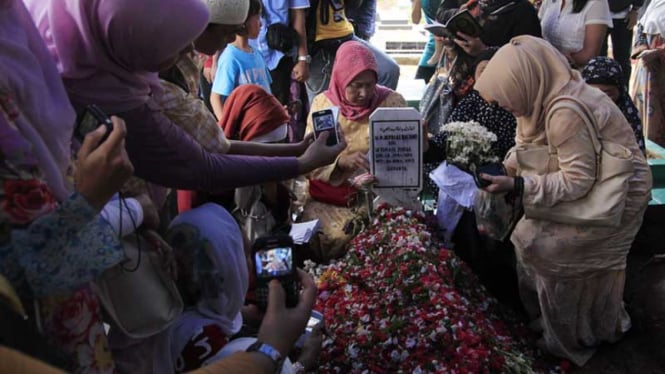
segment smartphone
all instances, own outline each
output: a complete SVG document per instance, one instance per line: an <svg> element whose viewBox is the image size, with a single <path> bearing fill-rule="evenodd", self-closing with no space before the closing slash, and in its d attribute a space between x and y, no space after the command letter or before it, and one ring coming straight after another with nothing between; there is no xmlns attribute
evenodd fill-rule
<svg viewBox="0 0 665 374"><path fill-rule="evenodd" d="M268 285L271 280L276 279L281 283L287 294L286 307L295 307L298 302L298 295L300 286L297 269L294 264L293 247L294 246L293 239L287 235L278 235L257 238L253 246L253 257L256 276L256 302L259 309L266 310L268 299Z"/></svg>
<svg viewBox="0 0 665 374"><path fill-rule="evenodd" d="M312 118L315 137L317 137L324 132L328 132L329 135L326 141L326 145L331 146L335 145L339 143L337 125L338 107L332 107L312 113Z"/></svg>
<svg viewBox="0 0 665 374"><path fill-rule="evenodd" d="M301 348L304 346L305 341L312 331L314 327L323 321L323 316L319 311L312 310L304 332L298 339L295 344L296 347Z"/></svg>
<svg viewBox="0 0 665 374"><path fill-rule="evenodd" d="M492 164L487 164L477 167L472 171L475 182L478 188L484 188L490 185L491 182L481 177L480 178L480 174L486 174L494 176L499 175L506 175L506 171L504 165L500 163L490 163Z"/></svg>
<svg viewBox="0 0 665 374"><path fill-rule="evenodd" d="M100 142L101 143L105 141L113 130L113 123L109 116L105 113L97 106L93 104L86 107L82 113L77 117L77 125L75 131L75 137L82 143L87 134L95 130L100 126L105 126L106 130L104 135Z"/></svg>

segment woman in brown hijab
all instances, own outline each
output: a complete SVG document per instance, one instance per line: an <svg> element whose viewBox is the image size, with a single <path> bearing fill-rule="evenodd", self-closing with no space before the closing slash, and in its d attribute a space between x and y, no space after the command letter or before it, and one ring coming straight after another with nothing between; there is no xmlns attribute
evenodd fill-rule
<svg viewBox="0 0 665 374"><path fill-rule="evenodd" d="M549 131L545 133L545 119L550 115L548 107L558 96L571 95L591 109L602 138L626 146L633 155L634 175L630 178L626 204L619 227L597 227L561 224L546 220L521 218L511 237L517 253L520 296L536 326L543 331L542 346L553 354L567 358L582 367L592 355L597 344L618 340L632 325L623 304L623 294L627 253L641 224L650 195L652 180L649 167L636 142L630 126L614 103L600 91L585 84L578 72L570 69L565 57L544 40L528 36L519 36L498 51L475 86L485 100L497 103L517 118L516 146L550 144L556 149L560 170L543 175L519 177L523 183L522 202L524 206L551 207L560 202L575 201L585 196L594 184L596 171L595 154L587 127L575 111L565 108L555 110L550 119ZM519 179L511 176L486 176L492 183L486 190L493 192L513 191ZM517 163L514 154L505 161L509 174L516 175Z"/></svg>

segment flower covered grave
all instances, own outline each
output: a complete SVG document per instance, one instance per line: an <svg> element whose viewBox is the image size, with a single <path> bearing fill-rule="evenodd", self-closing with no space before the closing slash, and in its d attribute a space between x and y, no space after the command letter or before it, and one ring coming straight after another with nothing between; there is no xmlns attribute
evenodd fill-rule
<svg viewBox="0 0 665 374"><path fill-rule="evenodd" d="M321 360L323 373L427 373L481 373L530 372L534 357L534 350L524 337L528 336L523 325L506 322L499 317L499 302L489 296L470 269L449 250L438 248L434 243L423 216L400 208L390 208L384 205L377 209L373 223L352 241L347 256L335 263L310 269L318 279L319 295L315 309L322 312L328 336L324 342Z"/></svg>

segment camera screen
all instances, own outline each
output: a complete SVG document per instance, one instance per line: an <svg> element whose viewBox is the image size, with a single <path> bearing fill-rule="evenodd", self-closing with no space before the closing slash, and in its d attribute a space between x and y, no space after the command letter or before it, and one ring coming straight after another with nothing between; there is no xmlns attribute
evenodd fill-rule
<svg viewBox="0 0 665 374"><path fill-rule="evenodd" d="M265 278L269 278L292 274L292 265L293 261L292 254L292 249L289 247L279 247L266 250L257 251L255 255L256 271L258 277Z"/></svg>
<svg viewBox="0 0 665 374"><path fill-rule="evenodd" d="M337 144L338 140L336 132L336 123L335 116L331 110L327 110L322 113L317 113L313 114L313 122L315 133L317 137L322 133L327 132L329 133L328 137L326 141L326 145L333 146Z"/></svg>
<svg viewBox="0 0 665 374"><path fill-rule="evenodd" d="M314 327L319 323L322 321L323 317L321 313L316 311L312 311L309 319L306 326L306 330L307 332L311 332Z"/></svg>
<svg viewBox="0 0 665 374"><path fill-rule="evenodd" d="M322 115L313 117L313 123L315 131L319 132L327 130L333 130L335 126L333 113L327 113Z"/></svg>
<svg viewBox="0 0 665 374"><path fill-rule="evenodd" d="M99 121L90 113L86 111L81 118L79 122L76 130L80 138L83 138L89 133L96 130L100 125Z"/></svg>

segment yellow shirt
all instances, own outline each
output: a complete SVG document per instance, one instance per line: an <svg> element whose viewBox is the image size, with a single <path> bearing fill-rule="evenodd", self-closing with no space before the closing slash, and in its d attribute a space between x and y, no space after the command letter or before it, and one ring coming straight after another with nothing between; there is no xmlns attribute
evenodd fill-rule
<svg viewBox="0 0 665 374"><path fill-rule="evenodd" d="M354 30L353 26L346 16L344 8L344 0L330 0L329 2L330 6L327 7L328 17L328 22L325 24L321 22L321 16L323 4L328 2L319 1L317 8L316 31L315 41L341 38L353 34Z"/></svg>
<svg viewBox="0 0 665 374"><path fill-rule="evenodd" d="M359 121L352 121L346 118L340 112L338 121L341 131L348 146L341 152L336 161L332 164L315 170L310 174L310 178L321 180L337 186L342 183L348 176L341 176L335 180L331 180L331 176L337 165L337 162L341 156L359 152L366 154L369 150L369 118ZM311 113L328 108L334 105L332 103L323 92L313 99L309 116L308 115L306 133L313 133L313 125ZM379 107L406 107L407 103L401 94L392 91L379 105Z"/></svg>

